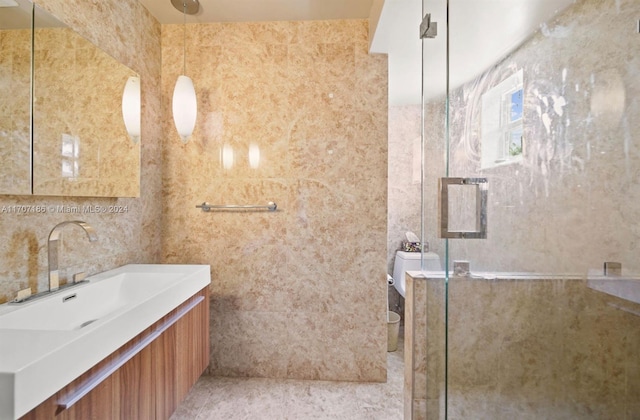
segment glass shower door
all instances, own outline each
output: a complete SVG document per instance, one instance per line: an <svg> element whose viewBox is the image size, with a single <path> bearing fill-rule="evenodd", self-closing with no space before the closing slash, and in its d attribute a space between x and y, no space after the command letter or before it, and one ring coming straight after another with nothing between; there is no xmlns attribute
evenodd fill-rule
<svg viewBox="0 0 640 420"><path fill-rule="evenodd" d="M423 237L443 259L443 276L430 275L425 296L425 403L414 405L414 418L533 419L640 419L640 261L637 257L640 241L640 85L639 1L633 0L531 0L520 2L504 0L423 0L423 9L438 25L437 37L423 39ZM449 232L480 232L481 187L486 187L486 239L479 235L452 235L443 232L443 212L448 216L446 227Z"/></svg>

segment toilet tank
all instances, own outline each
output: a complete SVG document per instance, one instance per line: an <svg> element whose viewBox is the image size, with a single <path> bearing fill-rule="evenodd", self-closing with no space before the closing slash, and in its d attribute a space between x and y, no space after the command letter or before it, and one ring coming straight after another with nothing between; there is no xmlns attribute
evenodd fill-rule
<svg viewBox="0 0 640 420"><path fill-rule="evenodd" d="M395 287L401 296L405 297L406 286L405 275L406 271L421 271L421 252L413 252L397 251L395 259L393 277ZM441 271L442 269L439 256L435 253L429 252L424 254L425 264L424 271Z"/></svg>

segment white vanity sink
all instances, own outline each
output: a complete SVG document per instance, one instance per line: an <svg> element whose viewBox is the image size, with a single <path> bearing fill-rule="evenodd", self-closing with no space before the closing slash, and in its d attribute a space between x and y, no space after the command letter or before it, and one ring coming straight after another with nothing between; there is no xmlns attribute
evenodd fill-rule
<svg viewBox="0 0 640 420"><path fill-rule="evenodd" d="M3 308L7 313L0 310L0 329L69 331L81 328L107 317L131 303L143 301L150 290L162 290L180 278L182 274L178 273L129 273L117 274L106 281L95 281L82 283L74 287L65 289L54 295L45 298Z"/></svg>
<svg viewBox="0 0 640 420"><path fill-rule="evenodd" d="M210 267L206 265L128 265L87 278L87 282L38 299L19 304L0 304L0 420L17 418L23 415L143 331L210 283Z"/></svg>

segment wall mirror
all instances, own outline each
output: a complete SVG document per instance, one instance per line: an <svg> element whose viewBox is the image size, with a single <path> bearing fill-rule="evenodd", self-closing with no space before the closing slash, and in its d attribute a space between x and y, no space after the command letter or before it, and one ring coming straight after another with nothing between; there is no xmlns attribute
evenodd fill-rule
<svg viewBox="0 0 640 420"><path fill-rule="evenodd" d="M4 0L16 6L0 8L1 37L0 82L3 97L12 99L0 106L0 151L8 165L3 165L0 174L0 194L103 197L139 197L140 161L139 130L139 78L137 74L46 12L24 0ZM24 28L4 27L5 15L21 13L26 23ZM127 106L135 110L138 128L125 127L123 111ZM137 88L133 96L124 89L133 83Z"/></svg>
<svg viewBox="0 0 640 420"><path fill-rule="evenodd" d="M2 98L0 105L0 153L2 160L0 167L0 193L22 195L31 194L31 66L32 4L25 0L16 0L0 7L0 94Z"/></svg>

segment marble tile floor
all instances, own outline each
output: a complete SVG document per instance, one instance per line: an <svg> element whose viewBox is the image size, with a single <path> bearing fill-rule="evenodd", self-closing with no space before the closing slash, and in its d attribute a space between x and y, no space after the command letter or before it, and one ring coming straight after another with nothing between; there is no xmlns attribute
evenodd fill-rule
<svg viewBox="0 0 640 420"><path fill-rule="evenodd" d="M397 351L387 353L387 383L363 383L253 378L234 378L202 376L173 415L170 420L218 419L231 420L296 420L319 419L370 420L401 420L403 416L403 340L400 336Z"/></svg>

